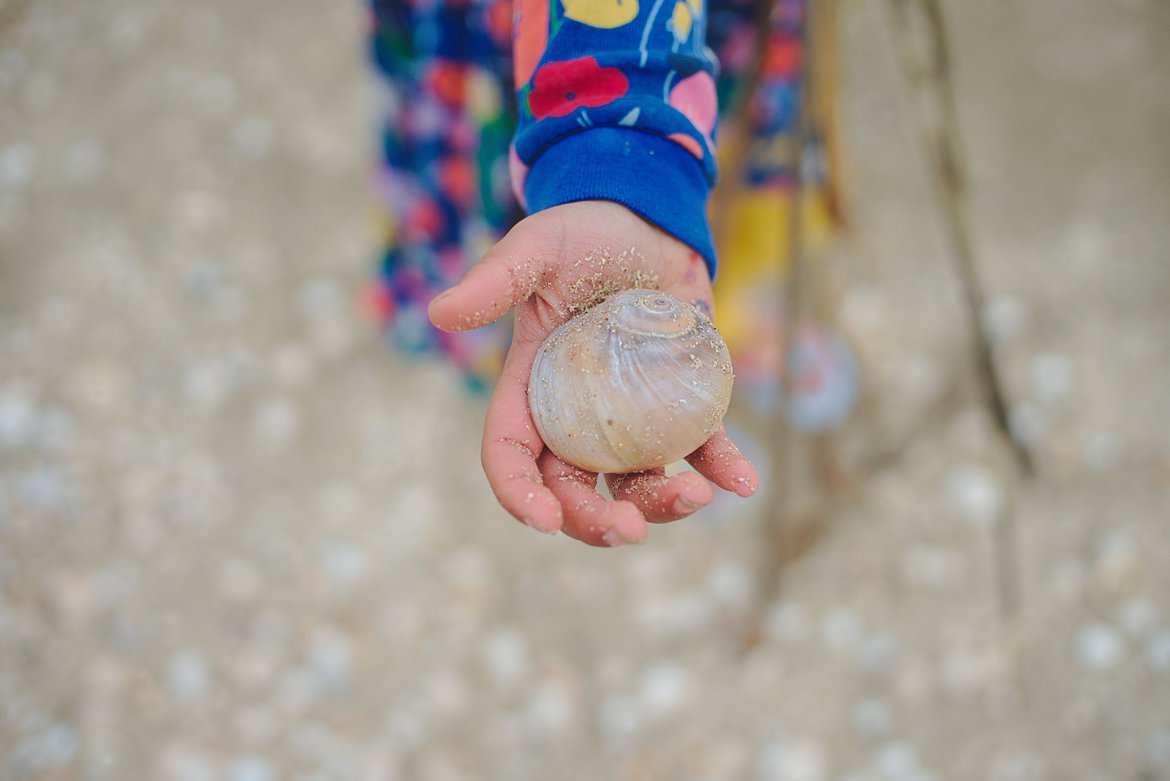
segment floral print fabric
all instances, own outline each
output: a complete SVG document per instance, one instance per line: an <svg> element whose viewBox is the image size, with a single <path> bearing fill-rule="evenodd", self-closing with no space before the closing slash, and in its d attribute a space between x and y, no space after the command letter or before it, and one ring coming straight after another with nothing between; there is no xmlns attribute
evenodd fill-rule
<svg viewBox="0 0 1170 781"><path fill-rule="evenodd" d="M381 74L381 160L377 180L384 211L385 248L380 282L370 295L371 303L396 345L408 353L435 352L448 356L474 387L486 387L497 374L508 337L506 326L498 325L466 334L446 334L432 327L426 317L426 306L436 293L450 286L523 215L511 192L507 157L515 126L511 80L512 25L510 0L472 0L465 2L373 0L370 37L373 60Z"/></svg>

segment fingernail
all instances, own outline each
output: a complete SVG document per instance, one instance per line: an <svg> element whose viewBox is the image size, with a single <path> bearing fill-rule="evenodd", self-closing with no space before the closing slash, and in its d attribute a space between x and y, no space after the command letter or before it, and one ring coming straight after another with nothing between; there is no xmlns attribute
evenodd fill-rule
<svg viewBox="0 0 1170 781"><path fill-rule="evenodd" d="M647 541L645 538L632 538L624 536L618 529L609 529L602 536L602 542L609 547L618 547L628 545L640 545Z"/></svg>
<svg viewBox="0 0 1170 781"><path fill-rule="evenodd" d="M432 300L432 304L433 303L445 298L451 294L459 285L454 285L437 294Z"/></svg>
<svg viewBox="0 0 1170 781"><path fill-rule="evenodd" d="M745 498L752 496L756 493L757 487L750 478L737 478L734 489L736 494Z"/></svg>
<svg viewBox="0 0 1170 781"><path fill-rule="evenodd" d="M544 534L551 535L555 535L558 530L556 529L547 529L541 526L537 525L534 519L530 517L524 517L520 519L524 524L533 529Z"/></svg>
<svg viewBox="0 0 1170 781"><path fill-rule="evenodd" d="M671 510L676 514L682 515L691 513L703 506L703 504L693 501L684 496L679 495L674 502Z"/></svg>
<svg viewBox="0 0 1170 781"><path fill-rule="evenodd" d="M618 547L627 543L627 540L615 529L611 529L602 534L602 540L608 547Z"/></svg>
<svg viewBox="0 0 1170 781"><path fill-rule="evenodd" d="M618 519L615 525L608 533L614 533L620 536L621 544L637 544L645 542L647 531L645 523L640 514L635 517L623 517Z"/></svg>

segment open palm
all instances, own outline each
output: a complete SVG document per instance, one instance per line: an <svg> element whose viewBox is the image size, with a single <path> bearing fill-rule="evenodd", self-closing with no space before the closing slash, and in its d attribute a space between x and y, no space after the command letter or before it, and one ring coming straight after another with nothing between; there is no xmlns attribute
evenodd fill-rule
<svg viewBox="0 0 1170 781"><path fill-rule="evenodd" d="M567 464L545 447L534 426L528 406L527 387L537 349L551 331L577 313L619 290L638 287L655 287L710 310L712 297L707 270L699 254L614 202L582 201L544 210L518 223L457 285L431 302L428 315L437 327L451 331L470 330L494 321L516 308L513 340L487 411L481 455L485 473L499 502L508 512L531 527L550 533L561 532L591 545L610 546L645 540L648 522L667 522L685 517L714 499L710 482L742 496L750 496L758 486L758 474L721 429L686 459L697 471L667 477L661 468L635 474L606 476L613 501L597 493L597 474Z"/></svg>

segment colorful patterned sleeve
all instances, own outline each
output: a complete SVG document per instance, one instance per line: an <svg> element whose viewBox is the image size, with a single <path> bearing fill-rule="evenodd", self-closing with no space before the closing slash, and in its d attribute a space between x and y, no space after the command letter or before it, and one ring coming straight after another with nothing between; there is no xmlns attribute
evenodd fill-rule
<svg viewBox="0 0 1170 781"><path fill-rule="evenodd" d="M514 71L519 117L510 163L514 191L529 213L570 202L595 199L618 202L701 253L714 274L715 254L705 208L716 173L714 144L717 116L714 57L705 44L704 0L515 0Z"/></svg>

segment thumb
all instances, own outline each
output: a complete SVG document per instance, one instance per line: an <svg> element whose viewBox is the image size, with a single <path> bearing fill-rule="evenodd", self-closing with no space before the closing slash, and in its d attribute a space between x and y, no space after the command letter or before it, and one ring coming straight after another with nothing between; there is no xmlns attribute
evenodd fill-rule
<svg viewBox="0 0 1170 781"><path fill-rule="evenodd" d="M549 267L549 260L561 245L561 239L545 227L549 222L530 217L519 223L504 237L455 285L433 299L428 308L428 315L434 326L447 331L465 331L481 327L497 320L526 299L539 288Z"/></svg>

